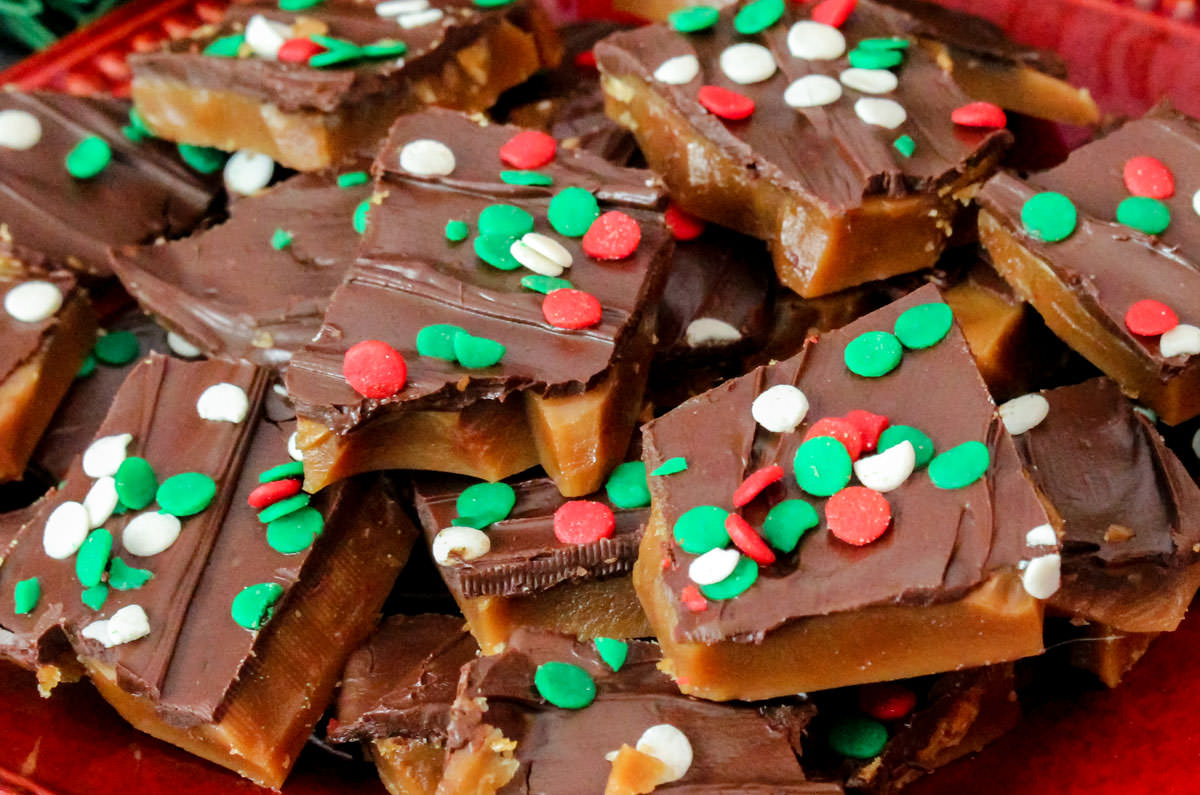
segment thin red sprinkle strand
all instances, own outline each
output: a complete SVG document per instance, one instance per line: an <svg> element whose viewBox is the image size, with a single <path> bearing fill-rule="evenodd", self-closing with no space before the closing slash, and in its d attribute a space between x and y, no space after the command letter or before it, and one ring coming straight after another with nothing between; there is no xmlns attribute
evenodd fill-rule
<svg viewBox="0 0 1200 795"><path fill-rule="evenodd" d="M767 487L783 478L784 474L783 468L776 463L762 468L746 477L733 494L733 506L740 508L752 501Z"/></svg>
<svg viewBox="0 0 1200 795"><path fill-rule="evenodd" d="M407 370L405 360L401 354L385 342L378 340L366 340L353 345L345 354L343 362L343 374L350 386L363 397L375 399L387 398L402 390L406 384Z"/></svg>
<svg viewBox="0 0 1200 795"><path fill-rule="evenodd" d="M863 712L879 720L898 720L908 715L916 705L916 695L906 687L895 683L879 683L860 687L858 694L858 703Z"/></svg>
<svg viewBox="0 0 1200 795"><path fill-rule="evenodd" d="M665 211L664 219L674 238L681 241L689 241L698 238L703 232L706 224L701 220L685 212L672 202Z"/></svg>
<svg viewBox="0 0 1200 795"><path fill-rule="evenodd" d="M891 521L890 505L880 493L862 486L852 486L843 489L832 496L825 505L826 521L829 531L838 539L854 546L863 546L880 538L886 531Z"/></svg>
<svg viewBox="0 0 1200 795"><path fill-rule="evenodd" d="M852 460L858 460L864 448L861 432L854 424L843 418L830 417L821 419L812 425L804 437L804 441L820 436L828 436L836 439L844 445Z"/></svg>
<svg viewBox="0 0 1200 795"><path fill-rule="evenodd" d="M603 503L585 500L574 500L565 503L556 510L553 519L553 529L556 539L565 544L589 544L612 536L615 528L615 518L611 509Z"/></svg>
<svg viewBox="0 0 1200 795"><path fill-rule="evenodd" d="M726 519L725 526L731 540L740 552L761 565L769 565L775 561L775 554L744 518L736 514L729 514Z"/></svg>
<svg viewBox="0 0 1200 795"><path fill-rule="evenodd" d="M622 212L614 210L600 215L591 225L582 240L582 248L587 255L599 260L619 260L631 256L636 250L641 240L641 229L633 218Z"/></svg>
<svg viewBox="0 0 1200 795"><path fill-rule="evenodd" d="M501 146L499 153L501 160L514 168L524 170L540 168L548 164L554 159L556 151L556 143L553 137L543 132L534 130L527 130L519 133Z"/></svg>
<svg viewBox="0 0 1200 795"><path fill-rule="evenodd" d="M688 584L681 590L680 597L684 605L693 613L704 612L707 608L708 604L707 600L701 593L696 585L692 584Z"/></svg>
<svg viewBox="0 0 1200 795"><path fill-rule="evenodd" d="M542 306L543 315L547 322L556 327L574 330L593 327L600 322L603 310L599 300L589 293L571 288L563 288L551 292L544 298Z"/></svg>
<svg viewBox="0 0 1200 795"><path fill-rule="evenodd" d="M858 429L861 437L863 452L872 452L876 449L879 437L890 424L890 420L885 416L876 414L864 410L856 409L847 413L844 419Z"/></svg>
<svg viewBox="0 0 1200 795"><path fill-rule="evenodd" d="M1123 179L1128 190L1134 196L1164 199L1174 196L1175 188L1174 176L1168 167L1158 159L1148 156L1137 156L1126 162L1123 171Z"/></svg>
<svg viewBox="0 0 1200 795"><path fill-rule="evenodd" d="M698 100L703 107L714 115L727 120L737 121L745 119L752 115L755 109L755 103L751 98L719 86L706 85L701 87L698 93Z"/></svg>
<svg viewBox="0 0 1200 795"><path fill-rule="evenodd" d="M979 101L967 104L952 111L951 118L954 123L961 126L981 128L1002 128L1006 126L1007 120L1005 112L999 106L992 103Z"/></svg>
<svg viewBox="0 0 1200 795"><path fill-rule="evenodd" d="M1143 336L1157 336L1165 333L1176 327L1179 323L1179 319L1174 311L1164 303L1150 299L1144 299L1133 304L1127 311L1124 319L1127 327L1132 333Z"/></svg>
<svg viewBox="0 0 1200 795"><path fill-rule="evenodd" d="M301 486L301 481L294 479L283 479L262 484L254 489L247 497L247 501L250 506L257 509L261 509L299 493Z"/></svg>
<svg viewBox="0 0 1200 795"><path fill-rule="evenodd" d="M840 27L855 8L857 0L825 0L814 7L811 20L836 27Z"/></svg>

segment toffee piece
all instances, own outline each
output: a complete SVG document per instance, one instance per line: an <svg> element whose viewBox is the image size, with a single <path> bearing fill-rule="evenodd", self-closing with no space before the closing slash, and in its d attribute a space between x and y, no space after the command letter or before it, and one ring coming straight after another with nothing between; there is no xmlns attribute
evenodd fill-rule
<svg viewBox="0 0 1200 795"><path fill-rule="evenodd" d="M483 4L462 0L433 0L414 12L383 1L325 0L295 11L283 10L273 1L232 4L221 22L200 29L192 38L171 42L162 51L131 56L133 99L150 128L163 137L192 144L263 153L290 168L307 171L328 167L382 138L397 115L434 104L476 112L490 107L502 91L521 82L541 68L557 64L560 50L553 28L537 3L527 0Z"/></svg>

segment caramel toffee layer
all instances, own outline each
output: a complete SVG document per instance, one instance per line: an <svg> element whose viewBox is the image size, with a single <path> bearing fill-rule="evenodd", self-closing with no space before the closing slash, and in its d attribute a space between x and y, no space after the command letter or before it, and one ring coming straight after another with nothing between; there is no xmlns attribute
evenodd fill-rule
<svg viewBox="0 0 1200 795"><path fill-rule="evenodd" d="M76 97L62 94L4 91L0 93L0 111L22 111L35 117L41 128L40 139L28 149L5 149L0 164L0 240L30 264L67 266L102 276L109 273L107 249L113 245L149 243L162 237L175 237L190 231L206 216L220 183L202 177L184 164L171 144L148 138L135 142L122 131L130 122L130 104L120 100ZM92 136L101 137L111 150L111 160L101 172L89 178L78 178L69 173L64 161L80 142Z"/></svg>

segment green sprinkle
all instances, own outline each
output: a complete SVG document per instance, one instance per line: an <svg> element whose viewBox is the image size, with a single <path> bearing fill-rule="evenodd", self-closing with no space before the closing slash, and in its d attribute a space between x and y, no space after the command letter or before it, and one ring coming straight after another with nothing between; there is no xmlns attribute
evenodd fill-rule
<svg viewBox="0 0 1200 795"><path fill-rule="evenodd" d="M467 334L465 330L457 326L449 324L434 324L423 327L419 330L416 337L416 348L418 355L452 362L457 361L454 346L454 338L461 334Z"/></svg>
<svg viewBox="0 0 1200 795"><path fill-rule="evenodd" d="M520 263L513 257L510 248L517 238L501 235L494 235L482 234L475 238L473 246L476 253L484 262L500 270L507 271L515 270L521 267Z"/></svg>
<svg viewBox="0 0 1200 795"><path fill-rule="evenodd" d="M652 502L648 486L646 465L641 461L632 461L620 464L613 470L605 485L606 494L613 505L618 508L628 510L646 507Z"/></svg>
<svg viewBox="0 0 1200 795"><path fill-rule="evenodd" d="M831 496L849 484L852 471L852 460L843 443L835 438L826 436L819 436L808 440L799 446L794 457L794 474L799 487L813 496L826 497Z"/></svg>
<svg viewBox="0 0 1200 795"><path fill-rule="evenodd" d="M493 8L502 7L511 4L515 0L474 0L474 4L478 7L485 8Z"/></svg>
<svg viewBox="0 0 1200 795"><path fill-rule="evenodd" d="M666 476L676 474L687 470L688 466L686 458L680 456L676 456L667 460L657 468L650 472L650 476Z"/></svg>
<svg viewBox="0 0 1200 795"><path fill-rule="evenodd" d="M469 369L479 369L491 367L499 363L506 351L506 347L501 343L487 338L474 336L467 333L459 333L452 338L452 343L455 356L460 365Z"/></svg>
<svg viewBox="0 0 1200 795"><path fill-rule="evenodd" d="M500 178L503 183L512 185L527 186L536 186L543 187L552 185L554 181L552 177L535 171L521 170L505 170L500 173Z"/></svg>
<svg viewBox="0 0 1200 795"><path fill-rule="evenodd" d="M168 478L159 485L156 495L157 502L164 513L180 517L190 516L202 512L210 505L216 493L216 484L212 478L202 473L190 472L175 475Z"/></svg>
<svg viewBox="0 0 1200 795"><path fill-rule="evenodd" d="M304 507L270 523L267 530L267 542L270 547L281 554L296 554L309 548L315 539L323 531L323 518L319 512L310 507Z"/></svg>
<svg viewBox="0 0 1200 795"><path fill-rule="evenodd" d="M129 112L129 124L121 129L128 139L135 143L139 143L143 140L155 137L152 130L146 124L143 117L135 108L131 108Z"/></svg>
<svg viewBox="0 0 1200 795"><path fill-rule="evenodd" d="M80 379L89 377L95 372L97 365L97 361L95 357L92 353L88 353L76 374L76 378Z"/></svg>
<svg viewBox="0 0 1200 795"><path fill-rule="evenodd" d="M520 282L522 287L543 294L547 294L558 289L566 289L573 288L574 285L568 280L557 277L552 277L539 274L530 274L523 277Z"/></svg>
<svg viewBox="0 0 1200 795"><path fill-rule="evenodd" d="M314 68L322 68L360 59L363 55L362 49L357 45L348 41L320 35L313 35L308 38L326 48L326 51L314 55L309 58L308 65Z"/></svg>
<svg viewBox="0 0 1200 795"><path fill-rule="evenodd" d="M1138 405L1134 405L1132 410L1144 416L1152 423L1158 423L1158 414L1152 409L1146 406Z"/></svg>
<svg viewBox="0 0 1200 795"><path fill-rule="evenodd" d="M404 42L396 40L384 39L361 47L361 53L363 57L380 59L403 56L407 51L407 46Z"/></svg>
<svg viewBox="0 0 1200 795"><path fill-rule="evenodd" d="M898 137L893 143L893 147L902 154L905 158L911 158L915 151L916 145L914 139L910 136L906 134Z"/></svg>
<svg viewBox="0 0 1200 795"><path fill-rule="evenodd" d="M695 33L711 28L719 20L719 12L716 7L704 5L697 5L678 10L670 14L668 18L669 23L676 31L684 33Z"/></svg>
<svg viewBox="0 0 1200 795"><path fill-rule="evenodd" d="M292 461L269 469L261 473L259 477L259 483L265 483L288 478L302 478L304 473L303 470L303 463L299 461Z"/></svg>
<svg viewBox="0 0 1200 795"><path fill-rule="evenodd" d="M864 716L849 716L841 718L831 727L828 740L830 748L840 755L856 759L872 759L881 753L888 739L888 733L886 727L878 721Z"/></svg>
<svg viewBox="0 0 1200 795"><path fill-rule="evenodd" d="M37 577L32 577L16 583L14 587L14 614L19 615L26 615L31 613L36 607L41 595L41 587Z"/></svg>
<svg viewBox="0 0 1200 795"><path fill-rule="evenodd" d="M739 596L751 587L757 579L759 567L755 561L744 554L738 561L730 575L718 583L700 586L701 593L706 597L714 601L730 599Z"/></svg>
<svg viewBox="0 0 1200 795"><path fill-rule="evenodd" d="M92 611L98 611L102 609L107 599L109 592L109 586L101 583L83 590L81 594L81 600L85 606L89 607Z"/></svg>
<svg viewBox="0 0 1200 795"><path fill-rule="evenodd" d="M116 490L120 503L128 508L139 510L146 508L155 498L158 486L157 479L152 467L143 457L129 456L121 463L114 476Z"/></svg>
<svg viewBox="0 0 1200 795"><path fill-rule="evenodd" d="M901 314L894 323L894 335L907 349L924 349L932 347L944 339L953 325L953 312L948 304L937 302L912 307Z"/></svg>
<svg viewBox="0 0 1200 795"><path fill-rule="evenodd" d="M762 534L765 540L773 547L785 553L789 553L794 550L804 533L819 524L819 514L809 503L799 499L789 499L781 502L772 507L763 521Z"/></svg>
<svg viewBox="0 0 1200 795"><path fill-rule="evenodd" d="M910 44L908 39L897 37L886 37L884 38L869 38L861 40L857 45L857 49L870 50L905 50L909 48Z"/></svg>
<svg viewBox="0 0 1200 795"><path fill-rule="evenodd" d="M446 223L445 230L445 236L447 240L453 243L457 243L466 239L469 235L469 227L464 221L458 220L451 220Z"/></svg>
<svg viewBox="0 0 1200 795"><path fill-rule="evenodd" d="M294 236L292 232L277 227L272 234L270 242L271 247L276 251L280 251L290 246L294 240Z"/></svg>
<svg viewBox="0 0 1200 795"><path fill-rule="evenodd" d="M575 186L570 186L557 193L550 202L547 212L547 219L556 232L566 237L582 237L600 214L599 204L594 195L585 189Z"/></svg>
<svg viewBox="0 0 1200 795"><path fill-rule="evenodd" d="M140 354L140 344L135 334L127 330L118 330L106 333L99 337L93 349L93 353L98 361L104 364L112 366L123 366L137 359Z"/></svg>
<svg viewBox="0 0 1200 795"><path fill-rule="evenodd" d="M341 174L336 178L337 187L345 189L365 184L369 181L369 174L365 171L354 171Z"/></svg>
<svg viewBox="0 0 1200 795"><path fill-rule="evenodd" d="M900 341L891 333L880 331L864 332L847 344L844 353L844 361L849 370L859 376L873 378L883 376L895 369L902 359L903 351Z"/></svg>
<svg viewBox="0 0 1200 795"><path fill-rule="evenodd" d="M913 446L915 453L915 468L923 468L934 456L934 445L930 437L915 427L903 425L892 425L882 432L877 443L877 453L881 453L904 441L909 441Z"/></svg>
<svg viewBox="0 0 1200 795"><path fill-rule="evenodd" d="M360 235L364 234L366 230L367 219L371 208L371 199L365 199L357 205L353 213L352 224L355 231Z"/></svg>
<svg viewBox="0 0 1200 795"><path fill-rule="evenodd" d="M535 671L534 684L539 694L548 702L555 706L565 709L581 709L591 704L595 697L596 691L594 682L588 673L578 666L568 663L553 661L541 664Z"/></svg>
<svg viewBox="0 0 1200 795"><path fill-rule="evenodd" d="M83 138L70 150L65 159L65 166L69 174L76 179L90 179L98 175L105 170L111 161L112 153L110 146L104 139L94 135Z"/></svg>
<svg viewBox="0 0 1200 795"><path fill-rule="evenodd" d="M1074 232L1077 224L1077 210L1069 198L1057 192L1042 192L1031 197L1022 205L1021 216L1022 224L1026 232L1031 236L1046 242L1058 242L1067 238Z"/></svg>
<svg viewBox="0 0 1200 795"><path fill-rule="evenodd" d="M943 489L959 489L970 485L982 477L990 464L990 454L986 445L981 442L972 440L946 450L935 457L929 465L929 476L936 487Z"/></svg>
<svg viewBox="0 0 1200 795"><path fill-rule="evenodd" d="M864 69L889 69L900 65L903 61L903 53L897 50L881 49L865 49L860 47L853 50L848 54L849 62L852 67Z"/></svg>
<svg viewBox="0 0 1200 795"><path fill-rule="evenodd" d="M302 492L272 504L259 512L258 517L260 522L267 524L284 517L308 505L310 500L310 495Z"/></svg>
<svg viewBox="0 0 1200 795"><path fill-rule="evenodd" d="M483 527L507 518L515 506L516 500L515 492L509 484L501 483L478 483L467 488L456 499L456 509L459 517L476 517L485 520ZM473 524L477 529L483 529Z"/></svg>
<svg viewBox="0 0 1200 795"><path fill-rule="evenodd" d="M242 34L235 34L215 39L204 48L203 53L205 56L236 58L239 54L241 48L245 41L245 36Z"/></svg>
<svg viewBox="0 0 1200 795"><path fill-rule="evenodd" d="M318 5L324 0L279 0L278 4L280 9L288 11L300 11L308 9Z"/></svg>
<svg viewBox="0 0 1200 795"><path fill-rule="evenodd" d="M257 630L272 617L273 607L283 594L283 587L277 583L269 582L252 585L242 589L233 599L231 605L231 614L233 619L239 626L252 631Z"/></svg>
<svg viewBox="0 0 1200 795"><path fill-rule="evenodd" d="M677 544L686 552L696 555L701 555L713 549L726 547L731 542L725 523L729 513L722 508L712 505L701 505L688 510L676 520L673 530L673 536Z"/></svg>
<svg viewBox="0 0 1200 795"><path fill-rule="evenodd" d="M113 545L113 536L106 528L97 528L89 533L76 554L75 567L78 580L85 587L91 587L99 584L104 573L107 568Z"/></svg>
<svg viewBox="0 0 1200 795"><path fill-rule="evenodd" d="M177 146L180 156L191 168L202 174L214 174L222 169L228 157L227 153L212 147L199 146L181 143Z"/></svg>
<svg viewBox="0 0 1200 795"><path fill-rule="evenodd" d="M755 0L742 8L736 15L734 19L734 28L740 35L751 35L759 33L777 23L783 15L785 10L785 0Z"/></svg>
<svg viewBox="0 0 1200 795"><path fill-rule="evenodd" d="M614 672L618 672L623 666L627 658L628 652L628 644L622 640L604 637L596 637L593 642L600 657Z"/></svg>
<svg viewBox="0 0 1200 795"><path fill-rule="evenodd" d="M134 143L139 143L147 137L131 125L126 125L121 128L122 134L129 140Z"/></svg>
<svg viewBox="0 0 1200 795"><path fill-rule="evenodd" d="M1155 198L1133 196L1125 199L1118 205L1116 215L1117 221L1123 224L1139 230L1148 235L1159 235L1169 227L1171 220L1170 208L1163 202Z"/></svg>
<svg viewBox="0 0 1200 795"><path fill-rule="evenodd" d="M477 222L477 227L481 235L492 235L518 238L527 233L533 231L534 225L534 217L527 211L514 205L506 204L493 204L484 208L479 214Z"/></svg>
<svg viewBox="0 0 1200 795"><path fill-rule="evenodd" d="M486 529L489 525L493 523L494 517L483 515L477 515L475 516L459 516L451 519L451 526L464 526L482 530Z"/></svg>
<svg viewBox="0 0 1200 795"><path fill-rule="evenodd" d="M141 587L154 576L149 570L129 566L120 557L113 557L110 564L108 576L108 582L111 587L120 591L134 590Z"/></svg>

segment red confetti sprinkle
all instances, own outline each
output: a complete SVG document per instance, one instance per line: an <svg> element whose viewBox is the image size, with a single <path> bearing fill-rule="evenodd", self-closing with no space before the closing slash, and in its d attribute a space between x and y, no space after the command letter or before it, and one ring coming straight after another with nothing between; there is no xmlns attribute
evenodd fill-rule
<svg viewBox="0 0 1200 795"><path fill-rule="evenodd" d="M685 212L672 202L666 210L664 215L665 221L675 240L688 241L698 238L703 232L706 224L700 219Z"/></svg>
<svg viewBox="0 0 1200 795"><path fill-rule="evenodd" d="M698 100L703 107L713 114L721 118L729 120L743 120L752 115L755 109L755 104L752 99L736 92L719 86L706 85L700 88L698 95Z"/></svg>
<svg viewBox="0 0 1200 795"><path fill-rule="evenodd" d="M690 583L682 589L680 594L681 600L686 607L692 612L704 612L707 608L707 600L701 593L696 585Z"/></svg>
<svg viewBox="0 0 1200 795"><path fill-rule="evenodd" d="M248 496L247 501L250 506L257 509L262 509L281 500L299 493L301 486L301 481L294 479L283 479L262 484L254 489Z"/></svg>
<svg viewBox="0 0 1200 795"><path fill-rule="evenodd" d="M502 161L516 169L536 169L546 165L554 159L556 148L556 143L553 137L543 132L534 130L527 130L519 133L502 145L498 153Z"/></svg>
<svg viewBox="0 0 1200 795"><path fill-rule="evenodd" d="M1123 174L1124 181L1129 192L1135 196L1163 199L1173 196L1175 189L1174 177L1169 168L1158 159L1148 156L1136 156L1125 163Z"/></svg>
<svg viewBox="0 0 1200 795"><path fill-rule="evenodd" d="M829 531L837 538L849 544L860 546L873 542L883 535L891 521L890 505L880 493L862 486L852 486L843 489L830 497L825 506L826 520Z"/></svg>
<svg viewBox="0 0 1200 795"><path fill-rule="evenodd" d="M573 500L563 504L555 512L553 520L553 529L556 539L565 544L588 544L613 535L615 526L614 514L610 508L599 502L584 500Z"/></svg>
<svg viewBox="0 0 1200 795"><path fill-rule="evenodd" d="M872 413L868 411L855 409L847 413L843 419L855 426L860 432L863 452L870 452L876 449L879 436L890 424L890 420L885 416Z"/></svg>
<svg viewBox="0 0 1200 795"><path fill-rule="evenodd" d="M407 376L407 370L405 360L401 354L385 342L377 340L365 340L354 345L345 353L343 364L343 374L350 386L363 397L378 399L390 397L404 388Z"/></svg>
<svg viewBox="0 0 1200 795"><path fill-rule="evenodd" d="M782 479L784 474L783 468L776 463L762 468L746 477L733 494L733 506L740 508L752 501L768 486Z"/></svg>
<svg viewBox="0 0 1200 795"><path fill-rule="evenodd" d="M325 51L324 47L307 38L293 38L284 42L280 47L277 54L277 60L286 63L306 63L313 56Z"/></svg>
<svg viewBox="0 0 1200 795"><path fill-rule="evenodd" d="M841 418L831 417L819 420L809 429L805 436L804 441L820 436L832 437L843 443L852 460L858 460L864 448L862 435L856 426L848 420Z"/></svg>
<svg viewBox="0 0 1200 795"><path fill-rule="evenodd" d="M769 565L775 561L775 554L742 516L730 513L726 518L725 527L734 545L745 555L761 565Z"/></svg>
<svg viewBox="0 0 1200 795"><path fill-rule="evenodd" d="M556 327L567 329L582 329L598 325L602 316L602 307L598 299L589 293L571 288L565 288L552 291L546 295L542 305L543 315L547 322Z"/></svg>
<svg viewBox="0 0 1200 795"><path fill-rule="evenodd" d="M967 104L952 111L951 118L954 123L962 126L982 128L1002 128L1006 126L1007 120L1005 112L998 106L992 103L980 101Z"/></svg>
<svg viewBox="0 0 1200 795"><path fill-rule="evenodd" d="M575 56L574 62L575 66L582 68L597 68L597 63L594 51L589 49L582 52Z"/></svg>
<svg viewBox="0 0 1200 795"><path fill-rule="evenodd" d="M811 20L836 27L840 27L855 8L857 0L825 0L814 7Z"/></svg>
<svg viewBox="0 0 1200 795"><path fill-rule="evenodd" d="M912 711L916 703L916 695L906 687L895 683L879 683L861 687L858 692L858 702L862 711L879 720L896 720L904 717Z"/></svg>
<svg viewBox="0 0 1200 795"><path fill-rule="evenodd" d="M622 212L614 210L604 213L592 223L582 240L582 247L585 253L597 260L620 260L632 255L640 243L641 239L640 227L634 219Z"/></svg>
<svg viewBox="0 0 1200 795"><path fill-rule="evenodd" d="M1132 333L1144 336L1158 336L1176 327L1179 323L1176 313L1168 306L1161 302L1150 299L1144 299L1133 304L1127 311L1125 317L1125 324Z"/></svg>

